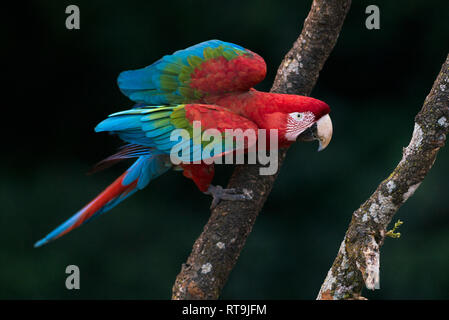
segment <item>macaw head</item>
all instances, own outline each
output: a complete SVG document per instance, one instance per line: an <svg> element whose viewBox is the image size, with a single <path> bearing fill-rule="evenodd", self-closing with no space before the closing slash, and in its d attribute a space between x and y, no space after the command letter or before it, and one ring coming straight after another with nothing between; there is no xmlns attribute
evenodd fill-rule
<svg viewBox="0 0 449 320"><path fill-rule="evenodd" d="M289 141L310 141L319 140L319 146L318 151L325 149L331 141L333 130L332 122L330 116L329 117L330 107L325 102L309 97L301 97L301 104L297 106L295 111L288 113L285 138Z"/></svg>
<svg viewBox="0 0 449 320"><path fill-rule="evenodd" d="M310 141L319 140L319 145L318 151L325 149L331 141L333 129L331 120L329 114L330 108L325 102L312 98L304 96L283 94L276 94L276 108L266 115L265 119L269 123L268 128L279 128L279 142L280 146L287 146L296 141Z"/></svg>

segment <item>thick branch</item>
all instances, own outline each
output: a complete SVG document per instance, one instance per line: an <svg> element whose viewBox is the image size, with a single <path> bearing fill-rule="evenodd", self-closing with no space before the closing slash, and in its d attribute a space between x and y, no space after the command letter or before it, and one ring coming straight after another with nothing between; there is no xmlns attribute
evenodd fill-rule
<svg viewBox="0 0 449 320"><path fill-rule="evenodd" d="M408 147L404 148L402 159L388 178L381 183L371 197L354 212L350 224L333 265L329 271L318 295L318 299L336 299L355 298L359 297L364 286L372 290L379 288L380 247L383 243L387 227L400 206L408 200L419 186L433 165L439 150L444 144L449 130L449 54L436 80L420 112L416 115L413 135Z"/></svg>
<svg viewBox="0 0 449 320"><path fill-rule="evenodd" d="M247 189L253 196L253 200L241 202L222 202L212 211L211 216L202 233L195 243L192 252L177 278L173 288L173 299L217 299L228 277L236 262L255 221L269 194L278 175L264 176L259 175L259 165L241 165L236 167L228 185L229 188ZM351 0L314 0L301 34L280 65L271 92L309 95L317 80L319 73L336 42L345 17L350 5ZM286 150L279 150L279 169L286 155Z"/></svg>

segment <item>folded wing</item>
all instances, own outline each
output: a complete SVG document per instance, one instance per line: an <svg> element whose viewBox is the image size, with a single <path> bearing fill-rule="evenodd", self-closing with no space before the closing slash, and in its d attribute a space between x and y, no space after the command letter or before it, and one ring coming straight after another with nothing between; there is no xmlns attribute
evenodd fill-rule
<svg viewBox="0 0 449 320"><path fill-rule="evenodd" d="M257 125L248 119L219 106L200 104L188 104L172 106L149 106L132 109L116 113L111 115L96 127L96 132L107 131L120 135L119 137L129 143L142 145L153 148L159 152L172 155L185 163L219 157L227 153L235 151L243 151L255 145L257 137ZM245 134L240 141L234 137Z"/></svg>

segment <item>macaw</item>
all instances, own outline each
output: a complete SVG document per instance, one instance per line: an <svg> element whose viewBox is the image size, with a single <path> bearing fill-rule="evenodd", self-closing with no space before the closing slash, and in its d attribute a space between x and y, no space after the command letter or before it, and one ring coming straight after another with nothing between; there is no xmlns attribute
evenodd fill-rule
<svg viewBox="0 0 449 320"><path fill-rule="evenodd" d="M179 165L174 165L169 156L170 150L177 141L171 141L170 136L173 131L180 128L192 131L194 121L201 121L202 131L213 127L223 133L225 129L278 129L278 147L287 147L297 140L319 140L319 150L326 148L332 138L332 123L329 116L330 108L325 102L309 97L297 95L269 93L258 91L252 87L264 79L266 74L266 64L261 56L238 45L217 40L209 40L165 56L151 65L141 69L122 72L118 78L118 85L121 91L135 103L133 108L112 114L96 126L95 132L109 132L115 134L127 143L115 154L99 163L96 169L101 169L123 159L136 158L138 159L116 180L93 200L74 215L35 244L36 248L63 235L111 209L137 191L147 186L149 182L172 168L182 170L185 177L192 179L200 191L213 197L212 207L222 200L241 200L251 199L250 195L237 192L233 189L225 189L211 184L214 173L214 164L184 162Z"/></svg>

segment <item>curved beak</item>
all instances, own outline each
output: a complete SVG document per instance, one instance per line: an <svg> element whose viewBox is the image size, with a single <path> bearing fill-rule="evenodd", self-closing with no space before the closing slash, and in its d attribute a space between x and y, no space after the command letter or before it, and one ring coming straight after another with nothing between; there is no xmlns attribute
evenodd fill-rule
<svg viewBox="0 0 449 320"><path fill-rule="evenodd" d="M306 130L298 136L297 140L302 141L308 141L319 140L319 146L318 151L324 150L329 144L331 140L333 131L332 122L330 116L327 114L321 118L313 125Z"/></svg>
<svg viewBox="0 0 449 320"><path fill-rule="evenodd" d="M331 140L333 132L333 128L331 119L329 115L328 114L320 118L317 122L317 130L316 135L319 141L319 146L318 151L322 151L323 150L327 147Z"/></svg>

